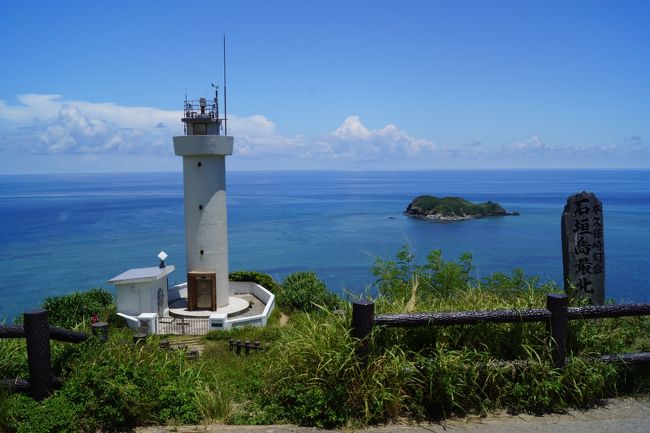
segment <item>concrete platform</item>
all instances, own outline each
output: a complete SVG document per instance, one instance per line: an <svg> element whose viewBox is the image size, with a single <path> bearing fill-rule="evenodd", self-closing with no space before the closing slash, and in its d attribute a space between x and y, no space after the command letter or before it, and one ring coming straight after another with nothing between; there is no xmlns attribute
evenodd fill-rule
<svg viewBox="0 0 650 433"><path fill-rule="evenodd" d="M227 306L218 308L216 311L208 310L197 310L191 311L187 309L187 299L185 298L179 299L171 303L169 307L169 312L171 316L182 317L187 317L206 318L215 313L227 314L228 317L233 317L246 312L249 308L249 301L242 297L230 295L229 298L229 303Z"/></svg>

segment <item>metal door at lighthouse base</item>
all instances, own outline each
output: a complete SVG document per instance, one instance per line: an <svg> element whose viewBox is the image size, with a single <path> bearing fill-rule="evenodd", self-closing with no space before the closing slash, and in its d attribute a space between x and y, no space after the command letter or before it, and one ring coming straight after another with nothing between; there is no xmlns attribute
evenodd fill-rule
<svg viewBox="0 0 650 433"><path fill-rule="evenodd" d="M188 286L188 310L192 311L197 310L205 310L216 311L217 302L216 299L216 274L213 272L188 272L187 276Z"/></svg>

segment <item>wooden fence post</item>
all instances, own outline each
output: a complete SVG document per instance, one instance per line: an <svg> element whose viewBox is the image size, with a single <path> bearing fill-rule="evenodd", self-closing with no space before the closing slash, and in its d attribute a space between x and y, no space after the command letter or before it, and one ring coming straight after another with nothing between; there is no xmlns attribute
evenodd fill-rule
<svg viewBox="0 0 650 433"><path fill-rule="evenodd" d="M550 327L550 333L553 341L552 358L553 364L555 368L564 368L566 357L566 349L568 334L568 299L567 295L561 294L548 294L546 303L547 309L551 312Z"/></svg>
<svg viewBox="0 0 650 433"><path fill-rule="evenodd" d="M367 359L369 351L369 336L372 330L374 318L374 302L367 300L358 300L353 303L351 336L360 340L360 342L356 350L356 354L357 358L363 361Z"/></svg>
<svg viewBox="0 0 650 433"><path fill-rule="evenodd" d="M42 400L52 394L54 386L53 375L51 364L50 334L47 314L46 310L39 309L24 313L24 326L28 359L29 379L30 390L32 397L36 400Z"/></svg>

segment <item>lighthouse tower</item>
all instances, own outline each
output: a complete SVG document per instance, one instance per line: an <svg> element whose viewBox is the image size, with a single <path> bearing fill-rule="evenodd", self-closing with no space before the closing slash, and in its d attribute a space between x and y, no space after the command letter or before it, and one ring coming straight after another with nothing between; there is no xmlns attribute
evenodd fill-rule
<svg viewBox="0 0 650 433"><path fill-rule="evenodd" d="M225 169L225 157L233 152L233 137L222 135L222 126L226 118L219 119L218 100L218 89L215 89L215 96L212 102L203 97L198 100L186 100L183 119L185 135L173 137L175 154L183 157L185 239L186 245L188 304L188 310L206 310L213 311L229 305L227 217Z"/></svg>

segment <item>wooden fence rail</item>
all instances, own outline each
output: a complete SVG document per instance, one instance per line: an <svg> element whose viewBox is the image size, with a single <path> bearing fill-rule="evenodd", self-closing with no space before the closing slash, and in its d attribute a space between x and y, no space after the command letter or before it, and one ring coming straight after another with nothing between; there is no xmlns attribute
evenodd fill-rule
<svg viewBox="0 0 650 433"><path fill-rule="evenodd" d="M603 318L612 318L650 315L650 303L575 307L568 307L568 297L562 294L548 294L545 309L505 310L413 313L409 314L394 314L374 315L374 302L365 300L354 302L353 309L351 334L360 340L357 349L357 356L363 360L367 358L369 349L368 337L372 331L373 326L393 327L472 325L480 323L508 323L545 322L549 324L549 333L554 343L551 355L555 367L561 368L565 365L568 334L568 321ZM606 355L594 359L603 362L624 362L629 363L650 362L650 352L624 354Z"/></svg>
<svg viewBox="0 0 650 433"><path fill-rule="evenodd" d="M25 338L28 358L29 381L19 379L5 380L1 384L13 391L29 391L34 399L41 400L50 395L59 381L54 375L51 363L51 357L50 340L77 343L85 341L92 336L83 333L55 327L49 325L46 310L35 310L24 313L24 326L0 326L0 338Z"/></svg>

